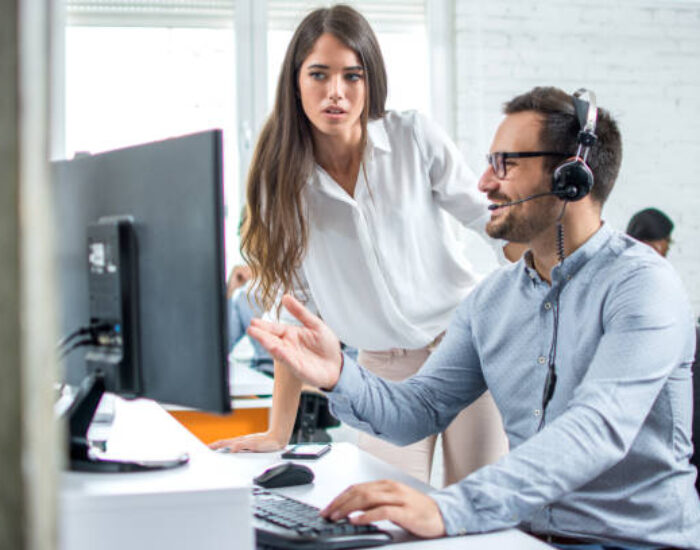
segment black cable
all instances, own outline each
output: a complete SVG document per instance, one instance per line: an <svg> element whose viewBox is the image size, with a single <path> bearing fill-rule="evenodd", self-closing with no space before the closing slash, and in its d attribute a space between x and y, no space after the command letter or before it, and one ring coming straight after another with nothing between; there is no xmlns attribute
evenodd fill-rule
<svg viewBox="0 0 700 550"><path fill-rule="evenodd" d="M557 225L557 251L560 263L561 265L564 261L565 256L564 243L564 230L563 225L559 222Z"/></svg>
<svg viewBox="0 0 700 550"><path fill-rule="evenodd" d="M96 340L92 338L80 340L68 348L63 351L59 356L59 360L64 358L70 353L79 347L83 347L91 345L96 345Z"/></svg>
<svg viewBox="0 0 700 550"><path fill-rule="evenodd" d="M557 232L557 251L560 263L563 264L565 258L564 237L564 228L562 222L563 217L565 213L566 207L569 201L565 201L560 214L557 219L557 224L556 228Z"/></svg>
<svg viewBox="0 0 700 550"><path fill-rule="evenodd" d="M557 351L558 331L559 313L561 286L556 291L555 303L553 307L553 332L552 339L548 356L548 371L543 390L541 419L538 427L538 431L542 429L545 423L546 409L553 396L557 381L556 364L555 365ZM560 270L565 260L564 233L564 229L562 221L568 201L565 201L560 214L557 219L557 251L560 263Z"/></svg>
<svg viewBox="0 0 700 550"><path fill-rule="evenodd" d="M79 336L87 334L90 332L90 326L83 326L73 332L60 340L57 345L57 349L59 350L65 346L74 339Z"/></svg>
<svg viewBox="0 0 700 550"><path fill-rule="evenodd" d="M112 327L111 323L101 322L93 322L92 324L78 328L73 332L59 341L57 345L57 350L60 350L77 337L90 334L92 339L96 340L99 331L111 329Z"/></svg>
<svg viewBox="0 0 700 550"><path fill-rule="evenodd" d="M559 312L561 288L559 288L556 294L555 303L553 307L553 333L548 358L548 369L547 376L543 390L541 418L540 423L538 427L538 431L542 429L545 423L546 409L553 396L555 389L557 380L556 365L556 360L558 337L558 332Z"/></svg>

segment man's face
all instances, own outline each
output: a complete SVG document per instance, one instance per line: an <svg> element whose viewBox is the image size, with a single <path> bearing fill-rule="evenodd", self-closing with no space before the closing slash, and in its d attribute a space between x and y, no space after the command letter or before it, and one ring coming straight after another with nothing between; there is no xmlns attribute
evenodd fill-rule
<svg viewBox="0 0 700 550"><path fill-rule="evenodd" d="M517 243L527 243L546 229L551 229L561 209L561 202L555 197L548 196L512 206L500 208L492 211L490 220L486 226L486 231L489 236ZM500 178L489 165L479 180L479 189L487 194L487 198L493 203L500 204L514 201L551 190L551 174L544 174L544 157L506 158L506 175ZM498 128L493 140L490 152L531 152L542 151L539 141L540 125L540 117L535 112L527 111L506 116Z"/></svg>

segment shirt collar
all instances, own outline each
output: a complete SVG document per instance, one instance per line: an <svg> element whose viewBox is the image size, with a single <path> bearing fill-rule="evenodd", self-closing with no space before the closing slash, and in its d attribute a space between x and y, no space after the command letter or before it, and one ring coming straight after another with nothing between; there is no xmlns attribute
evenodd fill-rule
<svg viewBox="0 0 700 550"><path fill-rule="evenodd" d="M372 159L376 149L390 153L392 149L384 123L384 118L381 117L377 119L369 121L367 127L367 145L365 151L365 159ZM309 183L314 186L325 191L328 194L345 202L351 202L352 200L340 187L331 183L329 177L322 177L321 173L326 174L316 163L315 167L309 179Z"/></svg>
<svg viewBox="0 0 700 550"><path fill-rule="evenodd" d="M570 255L565 258L564 262L555 266L552 271L552 282L555 283L564 280L570 280L578 271L582 267L593 257L597 254L604 245L608 242L612 235L612 229L603 222L601 226L592 236ZM527 250L523 256L525 273L533 280L540 280L539 275L534 267L534 263L531 250Z"/></svg>
<svg viewBox="0 0 700 550"><path fill-rule="evenodd" d="M368 122L367 128L368 144L368 149L372 150L377 149L387 152L391 152L392 149L390 143L384 124L384 117L379 118Z"/></svg>

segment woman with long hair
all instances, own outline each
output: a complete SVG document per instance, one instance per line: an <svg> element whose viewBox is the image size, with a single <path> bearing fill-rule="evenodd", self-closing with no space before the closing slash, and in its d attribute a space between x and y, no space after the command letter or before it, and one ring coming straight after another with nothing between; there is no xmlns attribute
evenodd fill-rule
<svg viewBox="0 0 700 550"><path fill-rule="evenodd" d="M363 16L346 5L312 11L299 25L288 47L279 78L274 109L261 132L248 177L246 221L243 228L242 251L258 285L256 295L266 309L276 311L281 294L291 292L322 317L342 341L361 350L358 363L387 379L404 379L417 371L438 343L456 307L477 281L465 262L454 253L458 246L448 226L447 212L465 225L482 230L487 218L486 202L476 190L476 180L455 146L443 132L417 113L386 112L387 78L376 36ZM505 453L507 445L500 418L488 393L459 415L443 435L446 482L451 483ZM227 447L233 451L275 451L289 442L302 384L283 366L276 363L271 417L269 431L214 443L213 448ZM358 445L423 480L429 480L435 437L397 450L395 446L360 433ZM285 321L297 322L284 310L279 313Z"/></svg>

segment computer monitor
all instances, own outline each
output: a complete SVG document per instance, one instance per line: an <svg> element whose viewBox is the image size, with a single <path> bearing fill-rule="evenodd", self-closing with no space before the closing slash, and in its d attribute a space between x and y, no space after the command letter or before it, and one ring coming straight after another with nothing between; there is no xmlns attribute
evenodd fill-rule
<svg viewBox="0 0 700 550"><path fill-rule="evenodd" d="M70 423L73 469L109 469L110 465L95 464L87 455L86 431L103 390L130 397L141 396L162 402L222 413L231 411L228 374L223 225L222 137L219 129L181 137L53 163L55 240L60 328L63 337L83 327L86 335L72 341L87 344L66 354L64 365L66 383L83 385L82 405L74 404ZM111 465L118 469L132 469L128 466ZM110 270L122 277L110 277ZM112 249L121 241L120 251Z"/></svg>

